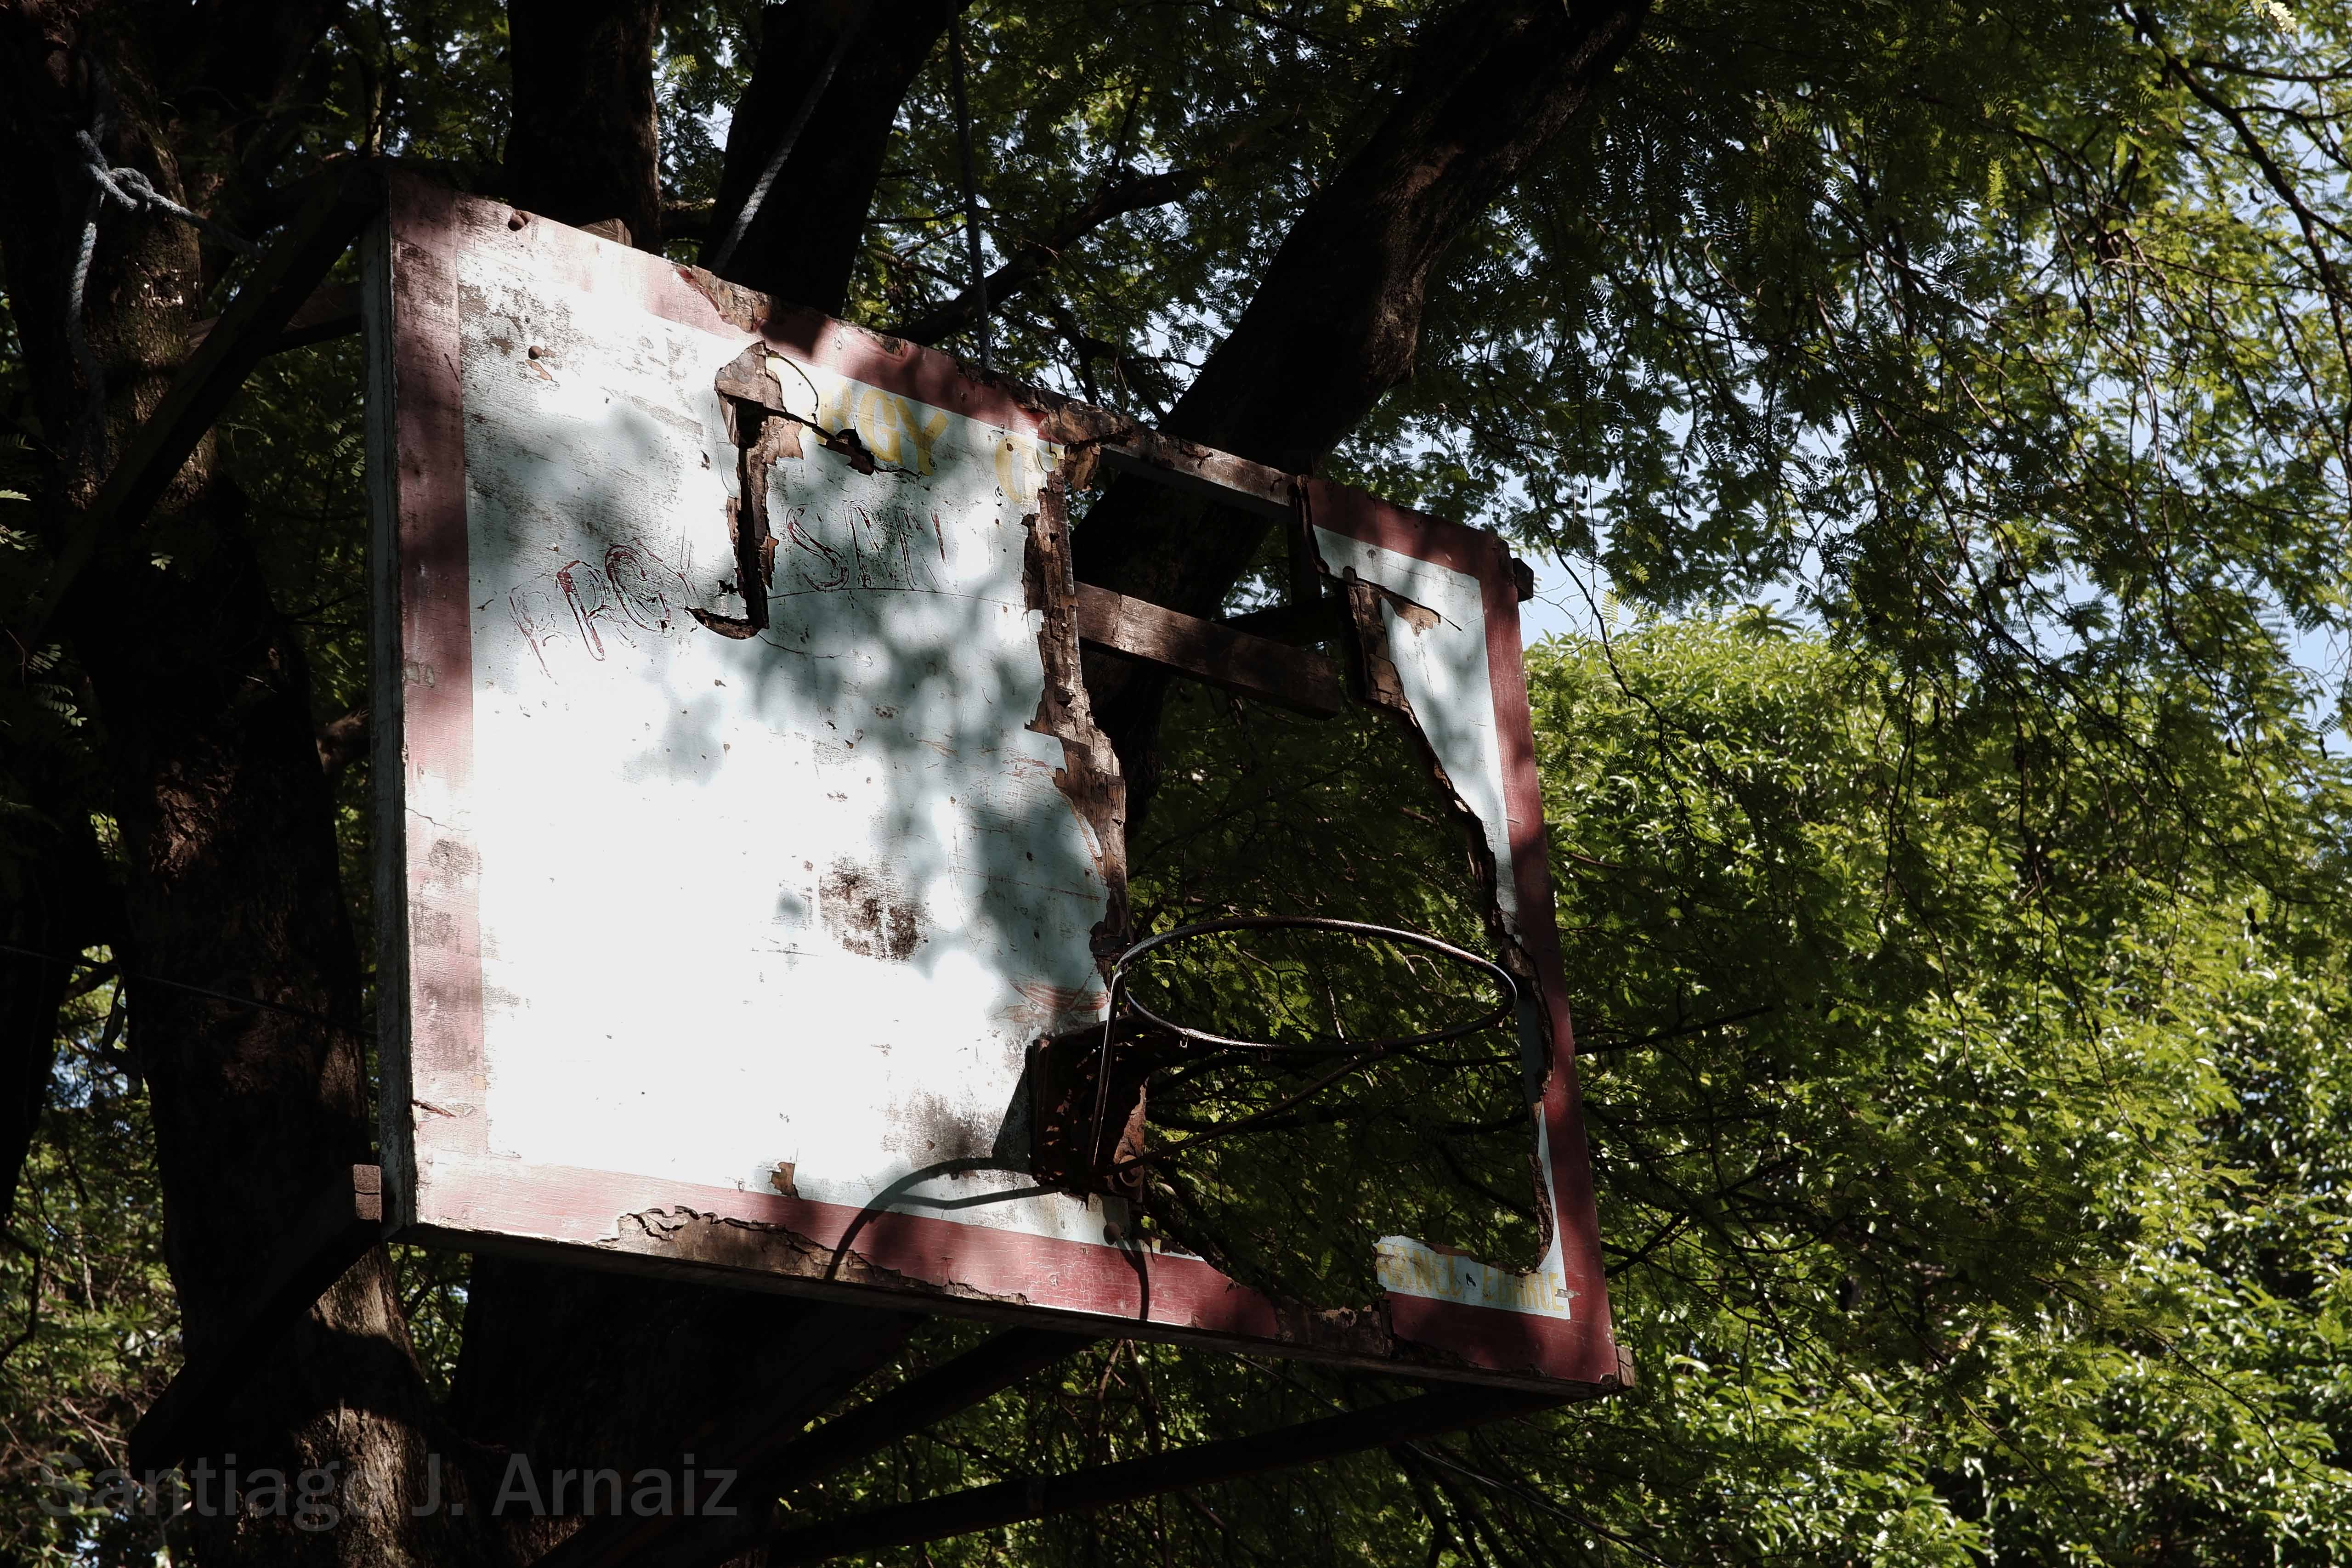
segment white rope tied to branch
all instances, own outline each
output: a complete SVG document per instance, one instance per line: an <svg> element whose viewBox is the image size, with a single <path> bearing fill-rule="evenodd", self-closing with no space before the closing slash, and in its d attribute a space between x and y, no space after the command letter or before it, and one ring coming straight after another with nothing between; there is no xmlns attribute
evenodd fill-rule
<svg viewBox="0 0 2352 1568"><path fill-rule="evenodd" d="M103 370L89 340L84 319L88 276L95 255L100 217L110 201L135 216L156 212L178 218L228 249L247 256L259 255L259 247L227 228L159 193L143 172L134 168L110 166L100 144L110 123L105 103L111 91L101 68L93 59L89 65L99 99L90 128L75 131L75 140L85 158L80 170L89 177L90 190L68 289L66 318L70 350L88 388L86 436L100 468L108 465Z"/></svg>
<svg viewBox="0 0 2352 1568"><path fill-rule="evenodd" d="M99 196L111 199L134 214L158 211L181 219L221 245L247 256L259 255L259 247L226 227L173 200L155 190L144 172L133 167L109 167L102 151L91 131L76 131L76 139L87 155L87 168Z"/></svg>

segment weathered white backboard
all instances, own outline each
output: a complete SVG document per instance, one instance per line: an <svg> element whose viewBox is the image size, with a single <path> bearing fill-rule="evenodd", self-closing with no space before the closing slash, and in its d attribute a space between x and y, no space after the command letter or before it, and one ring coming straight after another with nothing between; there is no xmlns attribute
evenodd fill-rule
<svg viewBox="0 0 2352 1568"><path fill-rule="evenodd" d="M1167 444L1113 414L965 377L951 359L802 312L577 230L398 178L366 286L376 536L383 1125L388 1217L421 1239L727 1278L741 1283L1497 1383L1605 1387L1620 1382L1576 1102L1508 559L1499 540L1331 486ZM1127 937L1118 764L1088 717L1056 468L1106 454L1307 512L1325 570L1389 590L1366 629L1384 701L1409 713L1488 838L1501 916L1533 985L1522 1026L1544 1073L1536 1124L1554 1223L1543 1268L1521 1276L1400 1238L1382 1245L1379 1309L1322 1312L1241 1288L1197 1258L1123 1239L1099 1199L1042 1188L1029 1173L1022 1100L1031 1043L1103 1018L1103 959Z"/></svg>

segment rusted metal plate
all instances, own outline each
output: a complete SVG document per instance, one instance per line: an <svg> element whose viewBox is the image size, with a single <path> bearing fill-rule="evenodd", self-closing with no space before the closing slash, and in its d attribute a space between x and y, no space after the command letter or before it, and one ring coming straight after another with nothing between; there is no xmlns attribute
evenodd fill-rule
<svg viewBox="0 0 2352 1568"><path fill-rule="evenodd" d="M1118 1200L1048 1189L1033 1173L1024 1072L1032 1042L1101 1023L1104 960L1127 939L1122 786L1079 676L1086 604L1070 575L1065 496L1106 452L1296 518L1307 482L1163 441L1113 413L965 376L951 359L803 312L590 235L398 177L365 282L376 564L386 1207L411 1236L1042 1326L1200 1342L1477 1381L1597 1390L1620 1380L1597 1265L1574 1240L1541 1280L1440 1270L1397 1249L1386 1304L1328 1312L1244 1291L1201 1260L1130 1239ZM1469 589L1439 607L1475 631L1429 639L1439 684L1399 686L1414 709L1468 692L1491 730L1512 724L1492 651L1517 634L1505 559L1487 537L1434 525ZM1462 750L1447 720L1430 741L1474 810L1492 811L1498 865L1541 850L1507 747ZM1337 683L1316 657L1200 622L1209 653L1271 659L1316 706L1337 702ZM1436 591L1376 553L1349 560L1382 592ZM1565 1009L1547 1000L1529 1038L1566 1044ZM1533 931L1532 886L1515 865L1511 909ZM1313 538L1356 540L1337 499ZM1567 1093L1564 1053L1532 1076Z"/></svg>

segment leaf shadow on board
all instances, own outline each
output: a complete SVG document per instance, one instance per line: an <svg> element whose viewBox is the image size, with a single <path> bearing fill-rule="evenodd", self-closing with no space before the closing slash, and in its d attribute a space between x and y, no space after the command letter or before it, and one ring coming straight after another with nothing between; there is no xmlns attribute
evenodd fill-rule
<svg viewBox="0 0 2352 1568"><path fill-rule="evenodd" d="M656 357L639 335L529 321L534 301L500 295L467 311L462 371L467 404L500 413L467 422L485 972L492 1146L534 1163L624 1170L760 1192L786 1166L801 1197L856 1209L852 1238L882 1213L1025 1204L1055 1228L1102 1233L1102 1205L1030 1185L1024 1073L1031 1040L1100 1020L1105 1001L1091 941L1108 902L1085 823L1057 784L1062 742L1034 728L1047 679L1024 580L1036 472L1005 432L849 385L838 400L881 463L856 462L802 432L768 466L766 512L774 549L765 583L742 581L730 529L740 464L715 378L742 345L686 329ZM1391 1213L1381 1172L1436 1168L1425 1138L1328 1124L1281 1148L1233 1146L1198 1173L1238 1226L1268 1233L1266 1284L1311 1300L1370 1295L1371 1246L1390 1226L1522 1264L1529 1244L1483 1196ZM1211 843L1235 863L1328 894L1344 864L1430 865L1459 847L1353 842L1366 806L1411 796L1424 817L1428 779L1383 720L1359 713L1340 733L1388 782L1359 800L1203 800ZM1176 749L1233 764L1295 753L1298 737L1259 722L1247 736L1180 707ZM1527 1177L1524 1110L1493 1155L1476 1152L1472 1188ZM1300 1234L1348 1239L1306 1275L1282 1268ZM1188 866L1189 894L1280 907L1247 886L1216 887ZM749 620L745 589L765 596L765 628L738 639L709 622ZM1259 770L1359 788L1323 756L1317 766ZM1177 821L1181 789L1164 792L1159 820ZM921 446L892 436L928 420Z"/></svg>
<svg viewBox="0 0 2352 1568"><path fill-rule="evenodd" d="M476 290L465 313L460 371L467 408L498 412L466 422L481 883L492 1146L537 1163L625 1169L759 1191L786 1165L804 1196L858 1207L916 1171L950 1168L992 1202L1016 1202L983 1167L936 1157L1008 1146L1031 1040L1101 1016L1091 936L1108 903L1086 824L1057 785L1063 743L1034 729L1046 676L1024 579L1034 492L1008 494L1003 476L1034 478L1035 464L1001 460L1005 432L932 410L927 422L848 383L839 401L854 416L923 434L890 449L879 426L865 444L903 463L855 463L813 438L782 444L766 476L773 558L766 584L740 581L730 529L740 458L714 377L743 345L680 327L649 348L646 325L533 319L553 308L520 291ZM705 622L744 616L746 587L766 595L766 628L739 640Z"/></svg>

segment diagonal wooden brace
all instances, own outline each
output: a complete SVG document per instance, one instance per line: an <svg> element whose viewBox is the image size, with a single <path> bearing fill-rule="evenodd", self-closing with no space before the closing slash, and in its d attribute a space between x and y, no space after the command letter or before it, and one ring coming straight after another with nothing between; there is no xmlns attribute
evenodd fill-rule
<svg viewBox="0 0 2352 1568"><path fill-rule="evenodd" d="M1322 655L1174 611L1088 583L1077 583L1078 632L1082 642L1127 657L1165 666L1235 693L1272 702L1316 718L1333 717L1345 708L1344 686L1337 669Z"/></svg>
<svg viewBox="0 0 2352 1568"><path fill-rule="evenodd" d="M869 1553L1054 1515L1083 1511L1172 1491L1299 1466L1548 1408L1565 1402L1559 1396L1476 1387L1426 1394L1255 1436L1200 1445L1058 1476L1011 1480L787 1531L770 1541L769 1568L791 1568L854 1553Z"/></svg>
<svg viewBox="0 0 2352 1568"><path fill-rule="evenodd" d="M360 292L356 285L330 283L320 287L293 313L270 343L266 352L273 354L339 338L358 335L362 329ZM192 353L220 326L220 318L200 320L190 330L188 342Z"/></svg>
<svg viewBox="0 0 2352 1568"><path fill-rule="evenodd" d="M796 1410L787 1420L756 1420L732 1442L704 1445L704 1469L719 1463L740 1473L740 1511L728 1519L678 1517L593 1520L531 1566L542 1568L711 1568L755 1549L772 1531L768 1503L780 1490L809 1484L878 1451L891 1442L971 1406L1093 1343L1087 1336L1017 1328L995 1334L976 1348L803 1434Z"/></svg>
<svg viewBox="0 0 2352 1568"><path fill-rule="evenodd" d="M361 1164L319 1197L286 1237L274 1260L226 1332L191 1357L132 1429L129 1445L132 1474L152 1476L201 1451L208 1430L249 1379L253 1369L276 1343L383 1234L380 1166Z"/></svg>

